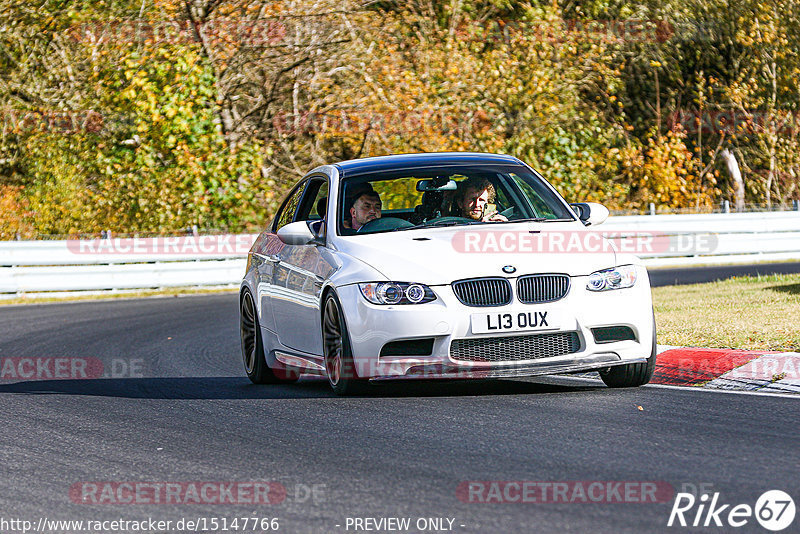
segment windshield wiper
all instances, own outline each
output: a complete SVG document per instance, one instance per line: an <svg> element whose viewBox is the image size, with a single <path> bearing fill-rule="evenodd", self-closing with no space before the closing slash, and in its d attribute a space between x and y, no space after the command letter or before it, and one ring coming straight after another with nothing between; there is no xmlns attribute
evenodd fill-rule
<svg viewBox="0 0 800 534"><path fill-rule="evenodd" d="M535 218L518 219L508 222L534 222L538 223L545 222L562 222L573 221L573 219L559 218L553 219L542 217L533 217Z"/></svg>
<svg viewBox="0 0 800 534"><path fill-rule="evenodd" d="M468 225L481 224L483 221L444 221L446 222L441 222L429 224L424 224L416 227L419 228L443 227L447 227L463 225Z"/></svg>

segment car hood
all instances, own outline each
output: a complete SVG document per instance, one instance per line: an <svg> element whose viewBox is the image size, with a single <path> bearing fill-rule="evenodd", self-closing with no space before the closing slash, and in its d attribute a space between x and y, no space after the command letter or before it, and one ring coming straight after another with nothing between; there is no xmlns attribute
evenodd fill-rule
<svg viewBox="0 0 800 534"><path fill-rule="evenodd" d="M491 276L516 276L535 273L563 273L573 276L587 275L597 270L616 266L616 254L612 244L602 238L597 231L590 231L578 222L527 223L520 223L430 228L343 237L338 238L336 244L337 249L375 268L390 280L442 285L461 279ZM516 270L512 273L503 272L507 265Z"/></svg>

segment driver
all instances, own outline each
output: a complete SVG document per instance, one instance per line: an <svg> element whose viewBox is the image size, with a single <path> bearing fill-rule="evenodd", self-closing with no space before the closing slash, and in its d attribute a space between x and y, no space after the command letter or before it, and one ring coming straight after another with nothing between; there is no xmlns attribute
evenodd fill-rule
<svg viewBox="0 0 800 534"><path fill-rule="evenodd" d="M490 205L494 203L496 196L496 192L494 187L488 179L472 176L460 183L453 201L454 208L453 215L468 218L478 221L487 222L507 221L508 219L496 211L488 209Z"/></svg>
<svg viewBox="0 0 800 534"><path fill-rule="evenodd" d="M367 183L356 187L351 193L347 200L345 207L345 220L343 224L345 228L351 229L356 231L369 221L381 218L382 202L378 193L373 190L371 186Z"/></svg>

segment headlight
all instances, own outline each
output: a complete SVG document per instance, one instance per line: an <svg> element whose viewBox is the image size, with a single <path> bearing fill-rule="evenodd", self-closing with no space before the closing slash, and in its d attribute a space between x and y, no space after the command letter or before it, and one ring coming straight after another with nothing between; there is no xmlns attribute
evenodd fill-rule
<svg viewBox="0 0 800 534"><path fill-rule="evenodd" d="M590 275L586 288L591 291L603 291L626 288L632 287L636 282L636 269L632 264L595 272Z"/></svg>
<svg viewBox="0 0 800 534"><path fill-rule="evenodd" d="M431 289L423 284L402 282L373 282L358 284L362 295L370 302L374 304L386 305L401 304L399 305L412 304L418 304L430 302L437 298Z"/></svg>

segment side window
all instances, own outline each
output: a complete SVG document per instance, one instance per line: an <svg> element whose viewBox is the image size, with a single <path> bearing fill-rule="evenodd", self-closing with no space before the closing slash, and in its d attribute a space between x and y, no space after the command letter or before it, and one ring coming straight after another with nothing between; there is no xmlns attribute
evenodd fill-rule
<svg viewBox="0 0 800 534"><path fill-rule="evenodd" d="M327 181L319 180L313 180L307 189L306 198L303 202L303 205L297 215L297 220L317 220L324 219L327 206L328 190L328 185Z"/></svg>
<svg viewBox="0 0 800 534"><path fill-rule="evenodd" d="M292 222L296 210L298 206L304 190L305 190L305 186L301 185L293 191L283 205L276 218L276 223L273 231L277 232L278 229Z"/></svg>
<svg viewBox="0 0 800 534"><path fill-rule="evenodd" d="M502 211L512 206L513 202L509 199L505 191L502 186L502 181L495 186L496 194L496 200L495 202L497 211Z"/></svg>
<svg viewBox="0 0 800 534"><path fill-rule="evenodd" d="M535 189L533 185L529 183L521 177L511 172L511 176L516 184L522 191L532 205L535 217L543 217L549 219L555 219L560 218Z"/></svg>

